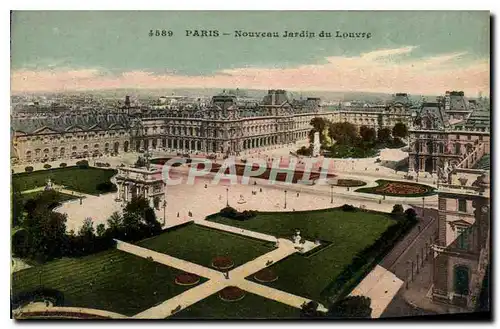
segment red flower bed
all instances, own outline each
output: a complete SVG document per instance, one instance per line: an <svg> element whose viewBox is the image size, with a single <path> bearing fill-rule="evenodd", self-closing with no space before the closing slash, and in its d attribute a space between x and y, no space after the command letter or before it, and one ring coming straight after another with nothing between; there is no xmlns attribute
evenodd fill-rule
<svg viewBox="0 0 500 329"><path fill-rule="evenodd" d="M416 185L412 185L401 183L389 183L384 186L379 187L374 190L378 193L386 193L402 195L415 194L421 194L426 192L426 188L421 186Z"/></svg>
<svg viewBox="0 0 500 329"><path fill-rule="evenodd" d="M307 176L304 175L304 171L294 170L292 178L292 183L296 183L300 180L305 179ZM255 178L265 179L269 179L271 175L272 168L266 167L265 171L261 174L256 176L251 176ZM236 164L235 166L236 176L244 176L246 165ZM276 175L276 181L285 182L287 177L287 173L282 171L278 171ZM309 179L313 181L318 179L320 176L320 172L310 172ZM215 173L219 172L221 165L216 163L212 164L211 172ZM252 166L252 171L256 171L259 166L257 163ZM329 178L335 177L337 175L331 174L327 174L326 177ZM230 174L229 168L226 168L224 172L226 174ZM284 169L278 169L281 170L286 170Z"/></svg>
<svg viewBox="0 0 500 329"><path fill-rule="evenodd" d="M212 267L213 267L219 270L226 270L232 268L234 265L234 263L230 257L224 256L221 256L214 258L212 262Z"/></svg>
<svg viewBox="0 0 500 329"><path fill-rule="evenodd" d="M265 268L258 272L254 275L254 279L258 281L259 282L267 283L276 281L278 279L278 275L271 269L269 268Z"/></svg>
<svg viewBox="0 0 500 329"><path fill-rule="evenodd" d="M231 302L236 301L243 299L246 293L241 289L237 287L233 286L232 286L222 289L219 293L219 298L225 301Z"/></svg>
<svg viewBox="0 0 500 329"><path fill-rule="evenodd" d="M175 283L178 285L186 286L193 285L199 283L200 279L197 275L190 273L182 273L178 275L177 275L175 279Z"/></svg>

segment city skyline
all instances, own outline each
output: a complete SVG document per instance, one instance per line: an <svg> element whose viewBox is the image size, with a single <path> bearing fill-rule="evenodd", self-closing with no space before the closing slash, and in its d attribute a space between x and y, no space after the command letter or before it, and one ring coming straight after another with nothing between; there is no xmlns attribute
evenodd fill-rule
<svg viewBox="0 0 500 329"><path fill-rule="evenodd" d="M215 88L269 89L282 88L294 91L327 91L338 92L353 91L382 93L407 92L415 94L441 94L443 90L462 90L468 95L489 94L489 12L399 12L397 16L389 12L112 12L13 12L12 17L12 32L11 89L13 93L100 90L128 88L142 89ZM267 38L235 37L235 30L270 32L315 31L316 36L312 38ZM318 38L319 31L371 32L370 38L358 39ZM201 29L214 30L232 35L215 37L202 37L187 36L187 32ZM173 37L149 37L148 32L156 29L165 29L173 32Z"/></svg>

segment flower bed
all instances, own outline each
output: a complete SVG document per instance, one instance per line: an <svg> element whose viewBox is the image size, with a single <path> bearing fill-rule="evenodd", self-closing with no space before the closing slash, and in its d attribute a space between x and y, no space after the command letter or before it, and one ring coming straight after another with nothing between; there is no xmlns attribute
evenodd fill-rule
<svg viewBox="0 0 500 329"><path fill-rule="evenodd" d="M336 184L334 184L335 186L348 187L358 187L366 185L366 183L362 181L358 180L346 179L338 179Z"/></svg>
<svg viewBox="0 0 500 329"><path fill-rule="evenodd" d="M230 286L223 289L219 292L219 298L224 301L231 302L238 301L244 298L246 294L243 290L237 287L233 286Z"/></svg>
<svg viewBox="0 0 500 329"><path fill-rule="evenodd" d="M291 182L296 183L300 180L307 178L307 175L304 175L304 171L299 170L295 170L293 173ZM282 182L286 182L287 176L286 169L280 169L275 169L277 172L276 177L276 181ZM266 167L265 171L261 174L256 176L251 176L254 178L269 179L271 175L272 168ZM246 165L235 164L235 171L237 176L244 176ZM310 172L309 179L313 181L318 179L320 176L320 172ZM212 163L211 173L218 173L221 166L220 164ZM257 163L252 166L252 171L256 171L259 167ZM331 178L336 177L336 175L327 173L326 177ZM226 168L224 174L229 174L230 172L229 168Z"/></svg>
<svg viewBox="0 0 500 329"><path fill-rule="evenodd" d="M212 267L213 267L218 270L226 270L232 268L234 265L234 263L230 257L224 256L221 256L214 258L212 262Z"/></svg>
<svg viewBox="0 0 500 329"><path fill-rule="evenodd" d="M198 277L197 275L190 273L182 273L178 275L177 275L175 279L175 283L178 285L185 286L195 285L199 283L200 281L199 275Z"/></svg>
<svg viewBox="0 0 500 329"><path fill-rule="evenodd" d="M420 197L436 194L436 189L430 186L421 184L393 181L377 180L378 186L374 187L357 189L356 192L370 193L388 196Z"/></svg>
<svg viewBox="0 0 500 329"><path fill-rule="evenodd" d="M270 268L265 268L258 272L254 275L254 279L259 282L264 283L274 282L274 281L278 280L278 275Z"/></svg>

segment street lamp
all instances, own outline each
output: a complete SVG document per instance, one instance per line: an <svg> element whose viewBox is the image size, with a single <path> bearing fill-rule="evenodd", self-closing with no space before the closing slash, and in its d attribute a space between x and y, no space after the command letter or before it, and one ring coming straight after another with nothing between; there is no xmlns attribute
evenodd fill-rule
<svg viewBox="0 0 500 329"><path fill-rule="evenodd" d="M163 215L164 213L163 220L163 226L165 225L166 221L166 208L167 204L166 200L164 200L162 205L163 209Z"/></svg>
<svg viewBox="0 0 500 329"><path fill-rule="evenodd" d="M333 204L333 185L334 184L330 185L331 198L330 203Z"/></svg>
<svg viewBox="0 0 500 329"><path fill-rule="evenodd" d="M422 217L424 217L425 209L425 197L422 197Z"/></svg>
<svg viewBox="0 0 500 329"><path fill-rule="evenodd" d="M287 201L286 197L287 193L287 190L284 191L285 195L284 209L286 209L287 205Z"/></svg>
<svg viewBox="0 0 500 329"><path fill-rule="evenodd" d="M229 189L230 188L226 187L226 200L227 200L226 204L227 208L229 206L228 197L228 193Z"/></svg>

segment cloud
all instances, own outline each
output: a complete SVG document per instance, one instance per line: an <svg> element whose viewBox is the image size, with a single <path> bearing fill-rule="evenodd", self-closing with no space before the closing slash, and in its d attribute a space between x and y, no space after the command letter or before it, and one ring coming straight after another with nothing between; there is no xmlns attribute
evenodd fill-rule
<svg viewBox="0 0 500 329"><path fill-rule="evenodd" d="M385 58L387 57L400 55L407 54L413 51L418 46L407 46L405 47L398 48L392 49L382 49L366 53L361 54L360 58L363 58L367 60L375 60L381 58Z"/></svg>
<svg viewBox="0 0 500 329"><path fill-rule="evenodd" d="M302 65L289 68L263 67L247 67L222 70L212 76L184 76L169 72L164 73L140 71L130 71L119 74L106 74L98 69L64 70L40 70L26 69L13 71L11 75L11 88L13 92L35 92L125 88L227 88L232 87L261 89L282 88L291 90L360 91L392 93L397 92L407 92L415 94L441 94L447 90L462 90L469 95L476 95L479 91L489 94L490 84L489 77L490 73L489 59L467 60L467 53L451 53L415 59L399 58L396 62L395 57L411 53L417 47L408 46L394 49L381 49L351 57L343 56L335 56L327 57L325 63L312 65Z"/></svg>

